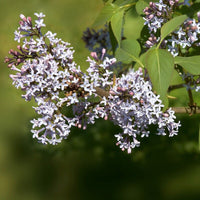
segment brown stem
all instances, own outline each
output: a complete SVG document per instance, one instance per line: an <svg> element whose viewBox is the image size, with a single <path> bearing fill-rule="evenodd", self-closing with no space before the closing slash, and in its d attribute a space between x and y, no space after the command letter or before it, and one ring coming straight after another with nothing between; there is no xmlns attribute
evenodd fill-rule
<svg viewBox="0 0 200 200"><path fill-rule="evenodd" d="M189 115L196 114L200 114L200 107L190 108L192 107L186 107L188 108L184 107L172 107L172 110L174 110L176 114L191 114Z"/></svg>
<svg viewBox="0 0 200 200"><path fill-rule="evenodd" d="M189 106L194 106L194 102L192 93L191 89L186 90L188 91L189 101Z"/></svg>
<svg viewBox="0 0 200 200"><path fill-rule="evenodd" d="M172 107L172 110L174 110L176 114L190 114L188 115L196 114L200 114L200 107L199 107L194 104L193 102L193 100L192 95L190 100L192 101L190 103L193 103L193 104L189 105L189 107ZM96 93L100 96L103 97L103 96L107 97L109 96L109 92L104 90L104 89L98 87L94 88L96 89ZM190 90L188 93L190 96L191 94L191 92Z"/></svg>
<svg viewBox="0 0 200 200"><path fill-rule="evenodd" d="M180 84L174 85L169 86L168 91L169 92L173 91L171 90L179 89L184 87L184 83Z"/></svg>

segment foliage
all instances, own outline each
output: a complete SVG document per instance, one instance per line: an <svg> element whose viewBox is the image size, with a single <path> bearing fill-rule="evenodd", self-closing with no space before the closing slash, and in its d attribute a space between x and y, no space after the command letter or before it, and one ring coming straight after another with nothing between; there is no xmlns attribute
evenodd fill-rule
<svg viewBox="0 0 200 200"><path fill-rule="evenodd" d="M174 111L178 113L185 113L185 108L169 108L169 94L173 89L186 88L188 95L188 101L185 106L191 115L198 112L199 106L194 102L193 91L200 92L200 75L199 68L200 62L198 53L200 44L199 38L200 32L200 13L195 16L194 12L187 15L186 11L195 7L196 2L189 3L165 0L154 3L150 2L130 0L104 1L105 5L93 25L93 30L87 29L83 37L87 47L91 52L92 59L87 58L90 65L86 74L82 72L73 60L73 48L50 32L43 34L40 29L44 26L43 21L44 14L35 14L38 18L34 27L31 18L22 15L19 29L15 33L15 38L19 43L22 38L31 38L23 42L23 46L18 46L19 51L10 50L10 58L6 57L5 61L11 69L21 72L11 76L16 87L20 87L27 93L23 96L27 101L34 97L39 106L34 109L43 117L32 120L34 137L44 144L56 144L68 137L71 126L86 129L87 124L93 124L96 118L110 119L122 129L122 133L115 135L117 142L121 149L131 153L131 149L140 146L137 137L149 136L148 125L156 125L158 135L166 135L166 129L170 136L176 135L180 124L175 122ZM126 23L136 16L144 19L144 23L138 38L127 36ZM74 118L67 117L60 111L61 106L72 106ZM182 84L173 84L174 73L182 78ZM100 32L94 29L104 25ZM43 66L45 73L39 71ZM22 65L21 70L15 67ZM42 89L40 86L41 79L43 83ZM45 83L46 77L50 83ZM34 78L30 80L30 73Z"/></svg>

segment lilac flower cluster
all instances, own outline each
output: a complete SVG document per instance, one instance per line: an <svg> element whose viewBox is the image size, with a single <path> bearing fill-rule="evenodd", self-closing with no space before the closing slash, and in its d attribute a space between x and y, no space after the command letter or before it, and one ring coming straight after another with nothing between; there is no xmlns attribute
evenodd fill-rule
<svg viewBox="0 0 200 200"><path fill-rule="evenodd" d="M184 55L184 53L189 53L189 48L193 46L200 46L199 38L200 34L200 12L198 12L197 15L198 20L188 18L178 29L173 32L166 38L164 40L161 45L161 48L166 48L174 56ZM159 3L154 3L150 2L148 7L144 9L145 16L144 18L145 22L144 24L148 26L150 36L146 42L145 45L146 48L150 48L154 45L159 43L160 39L159 35L160 33L159 31L163 24L167 22L175 9L177 9L181 4L178 3L178 0L160 0ZM187 90L192 89L199 91L197 84L198 84L199 76L195 76L187 72L182 71L178 71L180 75L185 83L184 87L185 86ZM184 4L188 6L188 2L185 1Z"/></svg>
<svg viewBox="0 0 200 200"><path fill-rule="evenodd" d="M200 34L200 23L199 18L198 22L194 19L187 19L183 24L178 30L173 32L171 38L168 39L166 43L167 43L168 51L172 52L171 53L174 57L179 55L179 50L182 49L187 49L191 47L193 45L199 46L200 44L198 40L199 40L198 38ZM197 14L200 15L200 13Z"/></svg>
<svg viewBox="0 0 200 200"><path fill-rule="evenodd" d="M34 27L29 16L27 19L24 15L20 15L21 19L19 30L17 33L15 30L15 38L19 43L22 37L24 38L22 46L18 46L21 52L11 51L11 55L16 54L11 58L6 58L10 68L18 72L14 75L9 75L13 80L13 84L18 88L20 87L25 93L22 97L29 102L33 96L38 105L39 106L33 108L41 117L37 119L31 120L33 127L32 133L34 138L37 138L41 143L45 144L49 143L52 144L56 144L68 136L71 126L75 125L75 119L69 119L62 114L59 109L64 104L70 105L78 102L77 93L72 91L76 88L75 86L79 81L78 77L81 72L79 68L77 68L75 62L72 61L74 50L70 47L68 43L63 42L62 40L55 37L57 35L48 31L44 36L41 32L41 27L44 27L43 20L44 15L42 13L38 14L34 14L39 18L35 21L35 25ZM67 91L64 96L61 95L62 91ZM22 65L20 70L16 66L20 64Z"/></svg>
<svg viewBox="0 0 200 200"><path fill-rule="evenodd" d="M160 39L159 34L159 30L162 26L163 24L167 22L174 8L176 8L178 5L178 0L160 0L159 3L150 2L149 5L149 7L146 7L143 11L145 15L143 18L145 21L144 26L145 24L148 28L150 36L146 42L145 45L146 48L150 48L159 42ZM163 42L164 45L166 46L165 42Z"/></svg>
<svg viewBox="0 0 200 200"><path fill-rule="evenodd" d="M139 145L138 137L149 136L148 126L152 124L157 125L157 135L167 135L166 130L170 136L177 135L180 122L176 123L174 112L170 109L165 112L162 111L163 106L159 96L153 93L151 83L143 78L142 70L134 71L132 70L127 74L117 78L110 69L115 63L117 59L105 57L107 51L103 48L99 57L94 51L87 60L89 67L85 74L81 71L79 66L73 61L73 55L74 51L70 44L63 41L50 31L42 35L41 28L45 26L44 21L44 14L35 14L37 18L34 25L31 18L20 15L21 19L20 26L15 33L15 38L19 43L23 38L23 45L18 47L18 51L10 50L10 58L6 57L5 61L12 70L16 71L16 74L10 75L16 88L20 88L25 92L22 96L26 101L30 101L33 97L38 105L34 108L36 112L40 117L36 119L31 120L33 137L43 144L57 144L68 137L71 127L76 126L76 127L86 129L88 124L94 124L96 119L100 118L112 120L116 125L121 127L122 133L116 134L117 142L121 149L126 150L131 154L131 150ZM72 108L73 113L72 116L67 116L61 109L65 107Z"/></svg>
<svg viewBox="0 0 200 200"><path fill-rule="evenodd" d="M173 11L179 7L178 0L160 0L159 3L155 3L151 2L150 1L149 6L144 9L145 18L144 16L145 23L144 24L148 26L149 32L151 36L149 38L146 42L145 46L150 49L154 44L158 43L160 39L158 35L159 35L159 30L162 26L162 25L168 21L173 13ZM162 43L162 47L168 49L168 50L174 57L179 55L180 51L180 50L191 47L192 45L196 45L199 46L198 35L199 37L200 31L200 13L197 13L198 18L198 22L194 19L187 19L176 31L172 32L170 36L165 39Z"/></svg>
<svg viewBox="0 0 200 200"><path fill-rule="evenodd" d="M169 109L164 113L162 111L163 105L160 99L159 100L159 95L155 95L152 91L152 86L150 82L144 80L142 70L140 69L137 71L130 70L128 74L122 76L121 78L117 78L114 87L111 88L111 94L108 99L109 110L111 115L111 120L116 124L122 128L123 132L115 135L117 139L117 145L119 145L122 150L127 150L129 154L133 148L138 147L140 143L137 138L140 137L148 137L150 133L149 129L149 125L153 124L157 124L157 135L166 135L166 129L169 133L170 138L178 133L178 129L180 125L180 122L177 123L173 121L176 118L173 110Z"/></svg>
<svg viewBox="0 0 200 200"><path fill-rule="evenodd" d="M104 57L113 58L112 46L110 38L109 29L107 25L107 24L102 28L97 30L88 28L86 30L83 34L82 40L85 42L86 49L87 47L90 52L95 52L97 56L98 59L102 59L102 49L104 52L104 48L106 50L103 54ZM123 71L123 68L121 62L115 62L115 63L111 65L109 69L119 74Z"/></svg>
<svg viewBox="0 0 200 200"><path fill-rule="evenodd" d="M149 31L155 33L158 31L165 22L167 22L168 18L169 18L171 13L174 8L178 6L178 0L159 0L159 3L150 2L149 5L149 7L146 7L143 12L144 12L145 16L144 18L145 22L144 24L148 26Z"/></svg>

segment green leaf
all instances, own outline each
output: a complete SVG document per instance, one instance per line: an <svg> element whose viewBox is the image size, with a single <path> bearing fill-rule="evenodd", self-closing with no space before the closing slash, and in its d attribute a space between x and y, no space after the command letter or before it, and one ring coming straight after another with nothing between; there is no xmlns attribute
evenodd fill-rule
<svg viewBox="0 0 200 200"><path fill-rule="evenodd" d="M136 70L145 65L144 64L145 57L147 53L146 51L144 54L143 52L142 56L141 54L139 58L141 62L141 63L136 62L138 63L135 63L134 68ZM142 62L142 66L141 64Z"/></svg>
<svg viewBox="0 0 200 200"><path fill-rule="evenodd" d="M124 12L124 10L122 10L118 12L112 16L111 21L111 25L113 32L114 35L119 45L120 46L122 31L122 27Z"/></svg>
<svg viewBox="0 0 200 200"><path fill-rule="evenodd" d="M120 7L112 3L106 3L105 5L96 19L93 25L94 26L98 26L104 24L111 19L112 16L116 13L119 8Z"/></svg>
<svg viewBox="0 0 200 200"><path fill-rule="evenodd" d="M176 85L184 83L183 82L183 80L177 70L174 69L173 72L171 80L170 85Z"/></svg>
<svg viewBox="0 0 200 200"><path fill-rule="evenodd" d="M126 39L121 42L121 47L116 50L116 56L117 60L121 61L126 64L128 64L133 61L137 62L138 63L142 66L143 66L142 62L140 61L139 56L141 50L140 45L137 41L138 40L134 40Z"/></svg>
<svg viewBox="0 0 200 200"><path fill-rule="evenodd" d="M136 4L136 10L139 15L140 15L144 14L143 10L147 7L149 6L148 3L142 0L139 0Z"/></svg>
<svg viewBox="0 0 200 200"><path fill-rule="evenodd" d="M188 72L194 75L200 75L200 56L183 57L181 57L177 56L176 58L175 56L175 64L179 64L181 66Z"/></svg>
<svg viewBox="0 0 200 200"><path fill-rule="evenodd" d="M139 57L139 56L141 49L140 45L137 40L125 39L127 40L123 40L121 44L121 48L130 53L134 55L136 56L134 57Z"/></svg>
<svg viewBox="0 0 200 200"><path fill-rule="evenodd" d="M114 2L115 4L120 6L124 1L125 0L115 0Z"/></svg>
<svg viewBox="0 0 200 200"><path fill-rule="evenodd" d="M163 49L159 49L155 48L157 49L149 50L148 52L145 56L145 66L147 69L151 81L153 85L153 90L155 90L157 94L159 94L161 99L165 105L166 103L166 96L167 90L169 86L171 78L173 73L174 67L174 60L172 55L167 51Z"/></svg>
<svg viewBox="0 0 200 200"><path fill-rule="evenodd" d="M121 6L120 7L125 5L130 4L136 1L134 0L116 0L114 3L117 5Z"/></svg>
<svg viewBox="0 0 200 200"><path fill-rule="evenodd" d="M176 17L172 19L163 25L161 29L161 38L160 42L158 46L158 48L164 38L172 32L185 21L188 17L186 15L182 15L177 17Z"/></svg>
<svg viewBox="0 0 200 200"><path fill-rule="evenodd" d="M141 67L145 67L145 63L146 57L149 52L150 51L157 48L156 47L155 45L150 48L152 49L150 49L142 54L141 54L139 58L141 63L136 63L134 66L135 69L137 69ZM142 62L142 66L141 64Z"/></svg>
<svg viewBox="0 0 200 200"><path fill-rule="evenodd" d="M112 0L103 0L103 2L106 2L104 3L108 2L112 2Z"/></svg>
<svg viewBox="0 0 200 200"><path fill-rule="evenodd" d="M115 53L118 43L115 36L114 35L113 31L111 27L111 23L109 23L109 34L112 47L113 55L115 55Z"/></svg>
<svg viewBox="0 0 200 200"><path fill-rule="evenodd" d="M131 62L136 60L136 58L134 57L132 57L132 55L121 48L118 48L116 51L115 58L116 56L117 61L120 61L124 63L125 64L130 64Z"/></svg>

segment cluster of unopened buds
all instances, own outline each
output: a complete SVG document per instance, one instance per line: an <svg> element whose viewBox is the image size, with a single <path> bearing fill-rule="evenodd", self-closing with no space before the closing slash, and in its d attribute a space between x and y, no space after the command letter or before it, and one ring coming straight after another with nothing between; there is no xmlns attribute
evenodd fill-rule
<svg viewBox="0 0 200 200"><path fill-rule="evenodd" d="M136 71L130 70L127 74L117 78L109 69L116 62L116 58L109 58L105 56L106 50L102 49L101 58L93 51L90 56L87 60L89 66L86 73L82 72L79 66L74 62L73 57L74 50L69 44L56 37L56 34L49 31L43 35L40 29L46 25L43 22L44 14L35 14L37 18L34 25L30 17L20 16L22 20L18 29L15 33L15 40L19 42L22 40L22 45L18 46L19 51L9 50L10 58L6 57L5 61L12 70L16 71L16 74L10 76L15 86L22 89L25 93L21 96L29 102L33 97L38 105L34 108L39 117L36 119L31 120L33 137L43 144L57 144L68 137L71 127L76 126L76 127L86 129L88 124L94 124L96 119L101 118L112 121L122 129L121 133L115 135L118 144L122 150L127 150L130 154L132 149L140 145L139 137L148 137L150 133L149 128L151 124L157 126L157 130L156 134L173 136L177 134L181 122L175 123L175 118L174 111L170 109L164 112L162 110L164 106L159 98L159 95L153 94L151 82L144 79L142 68ZM62 112L65 106L72 110L72 114Z"/></svg>

